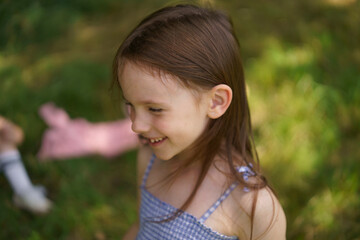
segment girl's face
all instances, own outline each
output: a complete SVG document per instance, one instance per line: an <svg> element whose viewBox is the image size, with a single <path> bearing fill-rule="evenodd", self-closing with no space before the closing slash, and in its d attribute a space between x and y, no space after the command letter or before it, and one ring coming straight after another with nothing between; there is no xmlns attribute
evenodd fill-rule
<svg viewBox="0 0 360 240"><path fill-rule="evenodd" d="M130 118L132 122L132 130L144 137L158 158L164 160L168 160L187 149L201 134L204 130L209 120L207 113L209 105L209 97L207 92L199 93L199 98L194 96L194 93L177 82L172 76L166 75L159 76L157 73L152 73L144 68L132 63L127 62L124 67L121 78L120 83L125 101L128 106Z"/></svg>

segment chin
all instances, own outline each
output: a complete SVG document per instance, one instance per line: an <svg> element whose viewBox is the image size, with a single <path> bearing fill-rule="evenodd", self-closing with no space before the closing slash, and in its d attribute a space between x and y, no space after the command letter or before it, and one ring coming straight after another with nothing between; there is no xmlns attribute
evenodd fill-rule
<svg viewBox="0 0 360 240"><path fill-rule="evenodd" d="M162 161L167 161L173 158L173 156L169 156L156 153L154 153L157 159L164 160Z"/></svg>
<svg viewBox="0 0 360 240"><path fill-rule="evenodd" d="M157 158L161 160L166 161L173 159L176 155L177 154L165 153L154 151L154 153L156 157Z"/></svg>

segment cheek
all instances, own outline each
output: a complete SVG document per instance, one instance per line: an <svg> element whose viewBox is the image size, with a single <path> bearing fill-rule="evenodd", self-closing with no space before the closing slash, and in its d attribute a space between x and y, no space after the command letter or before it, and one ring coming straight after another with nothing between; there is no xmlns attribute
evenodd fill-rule
<svg viewBox="0 0 360 240"><path fill-rule="evenodd" d="M153 122L153 126L160 132L164 135L172 139L172 140L177 139L177 141L180 139L183 134L184 130L186 130L184 123L179 117L168 116L160 119L159 118L154 121Z"/></svg>
<svg viewBox="0 0 360 240"><path fill-rule="evenodd" d="M165 134L166 134L173 131L173 127L172 127L174 122L171 121L171 120L163 118L164 119L157 119L153 121L153 126L164 133Z"/></svg>

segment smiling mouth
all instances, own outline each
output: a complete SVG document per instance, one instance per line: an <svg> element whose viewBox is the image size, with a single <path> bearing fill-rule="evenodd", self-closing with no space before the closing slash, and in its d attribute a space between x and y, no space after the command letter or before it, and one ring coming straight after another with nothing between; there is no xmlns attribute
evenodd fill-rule
<svg viewBox="0 0 360 240"><path fill-rule="evenodd" d="M163 141L166 137L162 138L152 138L148 139L150 143L157 143Z"/></svg>
<svg viewBox="0 0 360 240"><path fill-rule="evenodd" d="M146 145L148 144L154 146L158 145L165 141L168 138L166 137L150 138L145 137L139 134L138 136L142 144Z"/></svg>
<svg viewBox="0 0 360 240"><path fill-rule="evenodd" d="M160 144L166 140L168 138L166 137L161 137L157 138L146 138L149 145L150 144L152 146L156 146Z"/></svg>

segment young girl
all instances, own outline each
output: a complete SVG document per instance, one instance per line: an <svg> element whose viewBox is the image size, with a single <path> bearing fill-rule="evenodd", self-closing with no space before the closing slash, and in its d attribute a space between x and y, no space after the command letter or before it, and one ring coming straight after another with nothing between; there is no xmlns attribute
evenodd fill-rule
<svg viewBox="0 0 360 240"><path fill-rule="evenodd" d="M164 8L145 18L128 36L119 48L114 61L114 69L115 83L120 86L132 123L132 130L148 142L140 148L138 155L138 183L140 187L139 219L126 234L124 239L262 239L285 240L286 221L282 208L260 171L251 131L250 117L239 47L231 22L228 17L221 12L189 5L180 5Z"/></svg>

